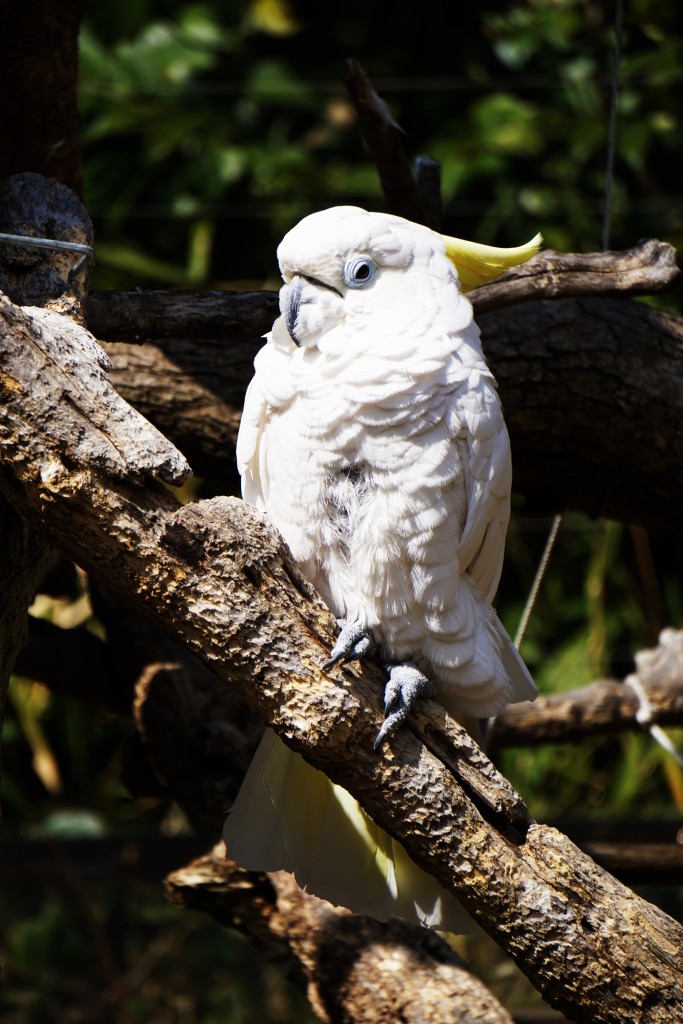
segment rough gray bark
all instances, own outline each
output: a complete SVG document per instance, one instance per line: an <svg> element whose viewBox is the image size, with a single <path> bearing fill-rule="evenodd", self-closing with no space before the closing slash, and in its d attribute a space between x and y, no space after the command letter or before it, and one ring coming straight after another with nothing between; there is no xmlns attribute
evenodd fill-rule
<svg viewBox="0 0 683 1024"><path fill-rule="evenodd" d="M83 309L93 262L72 251L49 251L0 239L0 289L18 305L42 306L68 315L78 322L83 322ZM15 174L0 185L0 232L93 246L93 227L86 210L70 189L53 179L47 179L36 173Z"/></svg>
<svg viewBox="0 0 683 1024"><path fill-rule="evenodd" d="M475 289L470 294L477 316L530 300L599 296L625 296L648 295L669 291L679 278L676 250L670 245L655 239L647 239L628 250L591 253L559 253L552 250L543 250L530 260L507 271L497 279Z"/></svg>
<svg viewBox="0 0 683 1024"><path fill-rule="evenodd" d="M381 717L382 675L373 666L323 673L333 630L329 615L299 575L284 545L263 516L231 498L182 506L150 477L161 472L171 480L183 479L183 459L137 417L107 385L93 344L51 314L28 314L4 301L0 307L3 369L9 367L3 398L8 415L0 423L0 456L5 470L0 486L18 510L40 525L68 555L107 582L195 652L291 745L357 797L379 823L402 842L412 857L455 893L478 922L510 954L551 1003L575 1020L653 1022L683 1020L683 929L670 918L629 891L552 828L530 822L521 802L491 767L482 774L482 752L435 704L427 704L378 756L371 748Z"/></svg>
<svg viewBox="0 0 683 1024"><path fill-rule="evenodd" d="M102 370L107 360L87 333L59 315L40 309L19 309L0 296L0 388L8 417L0 424L1 453L20 475L0 478L0 486L29 517L35 514L48 535L59 536L59 547L89 572L117 589L126 598L135 600L135 578L142 574L169 597L175 586L184 590L185 557L195 561L192 588L201 581L203 558L190 532L173 518L178 503L153 480L154 476L178 485L188 472L182 456L112 390ZM156 768L201 834L216 834L246 766L237 756L230 772L220 773L227 755L247 751L244 735L230 747L234 719L246 720L243 711L210 729L218 681L212 673L183 665L183 658L149 665L138 681L135 716ZM322 939L325 928L319 923L320 957L317 973L310 962L310 983L336 1016L344 1000L352 1007L363 1002L362 970L349 979L342 993L331 984L333 969L328 955L326 969ZM357 933L356 947L373 932L398 957L410 931L397 946L394 926L361 926L354 920L347 925L348 942ZM510 1019L489 994L479 999L479 1017L463 1011L462 1021L502 1024ZM79 494L92 513L99 507L98 541L66 511ZM290 901L279 908L285 942L293 945L302 925L301 913L289 920ZM441 979L434 961L431 990L449 998L454 995L450 978ZM23 488L30 478L40 493L36 507L22 501ZM182 640L184 625L174 626L154 613L155 598L145 611ZM415 989L403 988L402 1003L417 1012L421 996ZM174 569L159 559L158 544L173 552ZM190 601L203 621L201 583ZM365 1017L369 1021L379 1014L368 1009L374 993L365 991ZM467 991L486 992L473 978ZM412 929L414 942L420 944L419 929ZM123 490L107 489L116 479ZM203 774L200 797L196 773ZM226 695L220 695L221 706L225 708ZM374 961L382 961L379 948Z"/></svg>
<svg viewBox="0 0 683 1024"><path fill-rule="evenodd" d="M667 630L663 633L657 648L636 655L637 672L623 680L599 680L579 690L538 697L533 703L526 702L508 706L494 721L486 740L489 749L504 746L565 742L573 742L591 735L620 732L643 727L650 723L679 726L683 723L683 632ZM643 704L638 692L641 688L647 699L649 714L645 722ZM639 690L633 688L634 675Z"/></svg>
<svg viewBox="0 0 683 1024"><path fill-rule="evenodd" d="M171 901L185 907L206 911L220 923L245 930L286 973L306 989L311 1004L321 1021L338 1024L441 1024L512 1024L512 1018L473 975L446 942L431 930L414 928L398 919L385 926L369 917L358 917L303 893L286 872L272 873L266 885L262 876L244 871L226 858L222 844L211 853L167 877L166 886Z"/></svg>
<svg viewBox="0 0 683 1024"><path fill-rule="evenodd" d="M581 299L522 304L511 308L492 325L484 315L481 327L500 357L495 366L513 447L514 489L529 497L530 508L539 511L572 508L594 517L602 516L645 526L680 531L683 525L680 513L683 485L676 466L683 455L683 420L680 415L683 392L683 321L666 314L620 300Z"/></svg>
<svg viewBox="0 0 683 1024"><path fill-rule="evenodd" d="M96 615L105 626L109 640L108 646L84 630L62 629L42 620L29 619L29 642L16 659L15 670L46 685L55 692L102 706L121 715L134 715L145 747L132 742L127 750L125 784L133 794L154 795L169 791L185 812L197 835L214 844L221 835L226 809L231 805L264 728L238 695L181 646L171 641L125 605L91 586ZM676 841L677 823L648 824L647 843L636 825L621 831L606 824L572 822L565 830L573 841L598 863L627 884L674 885L683 882L683 846ZM508 731L504 712L491 730L497 746L525 744L525 725L528 713L531 742L543 742L539 727L544 720L556 742L569 737L578 740L582 734L573 735L574 717L587 723L588 730L614 731L614 713L621 728L642 728L633 716L636 706L629 687L617 681L602 681L576 693L556 707L551 698L539 697L536 702L519 708L521 721L514 714ZM679 703L683 685L675 643L667 646L666 664L639 672L658 721L673 722L669 700ZM603 683L608 687L606 705L601 698ZM655 663L660 660L660 648L651 653ZM150 777L150 758L157 779ZM537 718L533 712L540 701L541 709Z"/></svg>

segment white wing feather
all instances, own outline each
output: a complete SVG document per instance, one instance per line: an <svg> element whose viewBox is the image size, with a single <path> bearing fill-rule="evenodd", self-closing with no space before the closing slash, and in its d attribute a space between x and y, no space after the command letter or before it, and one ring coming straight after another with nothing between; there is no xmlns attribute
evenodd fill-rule
<svg viewBox="0 0 683 1024"><path fill-rule="evenodd" d="M411 860L400 845L370 819L354 798L290 749L271 730L267 728L224 827L223 836L229 856L254 871L286 870L293 874L302 888L336 905L383 920L398 916L419 921L423 925L461 933L473 930L472 920L456 900Z"/></svg>
<svg viewBox="0 0 683 1024"><path fill-rule="evenodd" d="M249 504L264 512L266 511L267 489L267 480L262 480L261 457L261 447L267 416L267 403L259 387L258 378L254 377L248 387L245 398L244 406L237 439L236 454L238 469L241 476L243 499Z"/></svg>

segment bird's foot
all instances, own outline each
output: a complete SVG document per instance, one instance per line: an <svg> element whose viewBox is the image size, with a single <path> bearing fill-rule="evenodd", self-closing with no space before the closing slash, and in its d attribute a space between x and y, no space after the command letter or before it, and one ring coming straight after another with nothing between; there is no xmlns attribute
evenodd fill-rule
<svg viewBox="0 0 683 1024"><path fill-rule="evenodd" d="M337 621L341 629L340 634L331 652L330 658L323 666L323 670L327 670L337 664L358 660L373 653L377 647L376 642L370 630L357 619L349 621L341 619Z"/></svg>
<svg viewBox="0 0 683 1024"><path fill-rule="evenodd" d="M433 697L436 693L436 686L413 664L408 663L389 667L390 677L385 688L385 719L373 745L376 750L398 727L405 719L417 700L423 697Z"/></svg>

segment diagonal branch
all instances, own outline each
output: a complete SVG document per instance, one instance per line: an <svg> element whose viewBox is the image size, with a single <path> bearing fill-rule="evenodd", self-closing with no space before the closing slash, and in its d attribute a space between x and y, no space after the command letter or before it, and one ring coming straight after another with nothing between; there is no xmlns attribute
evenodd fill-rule
<svg viewBox="0 0 683 1024"><path fill-rule="evenodd" d="M341 910L302 892L287 872L277 872L265 877L243 870L226 858L222 843L214 851L168 876L165 887L172 903L209 913L222 924L244 931L307 992L312 1007L323 1022L371 1022L375 1024L442 1024L512 1024L512 1019L445 941L429 929L417 929L396 918L385 924Z"/></svg>
<svg viewBox="0 0 683 1024"><path fill-rule="evenodd" d="M536 701L509 706L496 718L488 738L489 747L565 742L573 742L591 735L626 731L652 723L679 726L683 724L683 632L668 630L663 632L658 648L641 652L636 656L638 688L646 695L647 705L645 709L637 691L630 683L631 675L622 681L598 680L579 690L538 697Z"/></svg>
<svg viewBox="0 0 683 1024"><path fill-rule="evenodd" d="M391 115L386 104L376 92L363 68L356 60L350 59L347 63L347 72L343 79L358 116L359 125L374 161L389 211L400 216L437 229L440 212L439 178L429 180L430 188L425 192L425 172L423 167L417 182L411 170L406 150L407 135Z"/></svg>
<svg viewBox="0 0 683 1024"><path fill-rule="evenodd" d="M371 746L381 718L382 677L374 666L323 673L331 638L331 617L298 573L285 546L264 517L235 499L221 498L180 507L173 496L150 478L159 473L178 481L186 472L182 458L106 385L94 345L69 324L41 317L38 334L35 317L4 300L0 305L0 354L5 415L0 422L1 490L17 509L43 528L60 549L107 583L197 654L294 748L355 795L380 825L401 841L412 857L460 899L476 920L515 960L551 1003L578 1020L669 1022L683 1004L683 929L664 913L639 898L596 865L555 829L530 822L502 779L499 802L490 795L495 773L483 784L487 797L466 778L462 765L481 773L481 751L458 728L457 775L439 758L448 741L440 738L443 711L429 704L425 714L436 719L436 738L425 731L426 746L417 735L420 724L404 729L379 756Z"/></svg>

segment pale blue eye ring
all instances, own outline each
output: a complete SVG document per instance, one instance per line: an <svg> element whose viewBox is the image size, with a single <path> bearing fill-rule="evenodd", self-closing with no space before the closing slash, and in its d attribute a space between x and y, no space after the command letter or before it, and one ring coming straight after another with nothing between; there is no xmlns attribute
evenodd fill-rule
<svg viewBox="0 0 683 1024"><path fill-rule="evenodd" d="M342 278L345 285L351 288L362 288L368 285L374 277L376 268L372 260L365 256L353 256L348 259L343 267Z"/></svg>

